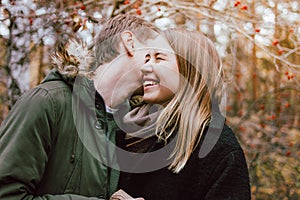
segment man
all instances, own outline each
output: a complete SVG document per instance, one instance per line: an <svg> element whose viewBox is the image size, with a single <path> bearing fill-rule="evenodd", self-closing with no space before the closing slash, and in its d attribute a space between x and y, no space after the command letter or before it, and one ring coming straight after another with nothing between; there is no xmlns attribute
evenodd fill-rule
<svg viewBox="0 0 300 200"><path fill-rule="evenodd" d="M119 177L119 171L111 168L112 163L116 164L116 160L112 146L103 144L115 142L115 134L118 129L110 114L136 90L140 84L139 70L135 68L140 66L144 58L142 49L156 40L158 29L144 20L128 15L120 15L107 21L101 32L96 38L94 49L95 55L94 65L89 65L92 61L88 48L76 40L72 40L58 48L52 58L56 69L50 72L40 85L23 95L17 102L1 125L0 132L0 199L47 199L51 200L78 199L108 199L116 190ZM87 74L86 68L93 66Z"/></svg>

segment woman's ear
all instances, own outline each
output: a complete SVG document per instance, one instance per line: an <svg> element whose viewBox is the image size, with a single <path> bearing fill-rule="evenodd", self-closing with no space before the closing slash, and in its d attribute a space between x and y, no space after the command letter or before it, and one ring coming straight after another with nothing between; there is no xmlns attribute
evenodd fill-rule
<svg viewBox="0 0 300 200"><path fill-rule="evenodd" d="M130 31L126 31L122 32L121 36L122 44L123 44L126 51L129 56L133 56L134 52L134 40L133 36L134 37L132 32Z"/></svg>

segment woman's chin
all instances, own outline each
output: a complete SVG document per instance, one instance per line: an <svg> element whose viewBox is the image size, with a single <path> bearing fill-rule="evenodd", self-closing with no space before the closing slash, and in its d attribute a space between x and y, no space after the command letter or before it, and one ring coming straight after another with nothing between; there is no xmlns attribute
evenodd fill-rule
<svg viewBox="0 0 300 200"><path fill-rule="evenodd" d="M153 104L157 103L157 101L156 97L150 94L144 93L143 98L144 102L148 103Z"/></svg>

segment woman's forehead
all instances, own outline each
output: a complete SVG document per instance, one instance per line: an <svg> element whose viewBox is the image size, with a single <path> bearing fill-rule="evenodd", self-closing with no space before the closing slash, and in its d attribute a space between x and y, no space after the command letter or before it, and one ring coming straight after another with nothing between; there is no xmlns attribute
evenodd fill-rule
<svg viewBox="0 0 300 200"><path fill-rule="evenodd" d="M153 39L148 40L146 46L149 50L163 51L166 52L174 52L174 51L168 41L162 36L158 36Z"/></svg>

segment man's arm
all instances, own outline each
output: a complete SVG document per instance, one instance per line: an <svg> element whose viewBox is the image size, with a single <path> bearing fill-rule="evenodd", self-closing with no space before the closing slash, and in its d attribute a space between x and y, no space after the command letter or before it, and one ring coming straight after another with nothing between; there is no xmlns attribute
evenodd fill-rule
<svg viewBox="0 0 300 200"><path fill-rule="evenodd" d="M101 198L91 197L91 198L73 194L63 194L59 195L45 194L41 196L37 196L35 195L41 181L47 165L48 157L51 152L51 147L53 136L53 129L55 129L55 109L53 100L44 89L36 89L22 97L15 105L3 123L0 129L0 199L3 200L16 199L57 200L72 199L83 200L87 199L92 200L100 199Z"/></svg>

